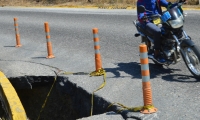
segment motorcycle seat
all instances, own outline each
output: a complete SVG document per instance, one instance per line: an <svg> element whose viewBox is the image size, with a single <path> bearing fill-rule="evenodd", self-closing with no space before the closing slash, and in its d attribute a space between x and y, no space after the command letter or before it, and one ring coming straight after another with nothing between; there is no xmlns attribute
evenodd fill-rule
<svg viewBox="0 0 200 120"><path fill-rule="evenodd" d="M153 34L147 31L146 32L142 25L139 21L136 21L136 25L138 30L139 31L144 34L152 38L153 36Z"/></svg>

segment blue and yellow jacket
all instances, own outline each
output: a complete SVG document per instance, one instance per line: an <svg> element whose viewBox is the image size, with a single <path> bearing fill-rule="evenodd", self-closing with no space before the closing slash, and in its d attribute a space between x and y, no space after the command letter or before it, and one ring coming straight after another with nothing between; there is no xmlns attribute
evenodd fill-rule
<svg viewBox="0 0 200 120"><path fill-rule="evenodd" d="M141 23L142 22L141 18L145 16L143 15L151 16L149 15L158 14L162 14L161 6L162 7L166 7L166 8L170 6L171 7L176 5L174 4L172 5L171 3L166 1L167 0L138 0L137 2L137 6L143 5L147 11L143 13L137 13L138 17L138 19ZM153 12L148 12L148 11L152 11Z"/></svg>

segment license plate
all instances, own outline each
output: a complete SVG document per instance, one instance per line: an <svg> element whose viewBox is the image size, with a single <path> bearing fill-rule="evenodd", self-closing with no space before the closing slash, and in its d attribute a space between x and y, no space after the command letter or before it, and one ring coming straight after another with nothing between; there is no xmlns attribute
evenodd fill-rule
<svg viewBox="0 0 200 120"><path fill-rule="evenodd" d="M155 23L156 25L161 23L161 19L159 18L155 19L153 21L154 25Z"/></svg>

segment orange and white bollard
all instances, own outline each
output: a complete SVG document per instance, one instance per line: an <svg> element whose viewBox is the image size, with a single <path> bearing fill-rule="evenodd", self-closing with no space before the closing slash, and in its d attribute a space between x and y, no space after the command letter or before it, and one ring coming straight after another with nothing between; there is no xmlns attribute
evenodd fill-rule
<svg viewBox="0 0 200 120"><path fill-rule="evenodd" d="M53 54L52 49L52 45L50 39L50 31L49 27L48 22L45 22L44 25L46 35L47 47L48 56L45 58L54 58L55 56Z"/></svg>
<svg viewBox="0 0 200 120"><path fill-rule="evenodd" d="M14 47L21 47L22 45L20 43L20 34L19 33L17 20L19 19L15 18L14 19L14 25L15 29L16 41L16 46Z"/></svg>
<svg viewBox="0 0 200 120"><path fill-rule="evenodd" d="M149 64L148 60L147 47L145 44L141 44L139 47L140 53L140 58L141 68L142 80L143 94L144 106L141 111L141 113L148 114L152 113L157 112L157 108L154 107L152 101L152 94L151 85L149 80L150 80Z"/></svg>
<svg viewBox="0 0 200 120"><path fill-rule="evenodd" d="M102 63L100 51L100 48L98 34L98 28L93 28L93 37L94 43L95 57L95 61L96 71L103 69L102 68Z"/></svg>

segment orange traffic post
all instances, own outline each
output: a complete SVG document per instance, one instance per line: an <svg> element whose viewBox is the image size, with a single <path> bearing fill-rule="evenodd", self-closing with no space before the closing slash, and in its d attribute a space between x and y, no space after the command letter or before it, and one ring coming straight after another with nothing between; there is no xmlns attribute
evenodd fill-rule
<svg viewBox="0 0 200 120"><path fill-rule="evenodd" d="M95 61L96 71L103 69L102 68L102 63L100 51L100 48L98 34L98 28L93 28L93 37L94 43L95 57Z"/></svg>
<svg viewBox="0 0 200 120"><path fill-rule="evenodd" d="M52 46L50 39L50 31L49 27L48 22L46 22L44 23L45 31L46 35L47 47L48 56L45 58L53 58L56 56L53 55Z"/></svg>
<svg viewBox="0 0 200 120"><path fill-rule="evenodd" d="M152 113L157 112L157 108L154 107L152 101L152 93L150 81L149 63L148 61L147 46L145 44L141 44L139 47L140 53L140 57L141 69L142 79L143 95L144 105L141 111L140 112L145 114L149 114Z"/></svg>
<svg viewBox="0 0 200 120"><path fill-rule="evenodd" d="M14 19L14 25L15 29L16 41L16 47L21 47L22 45L20 43L20 34L19 33L17 20L19 19L15 18Z"/></svg>

